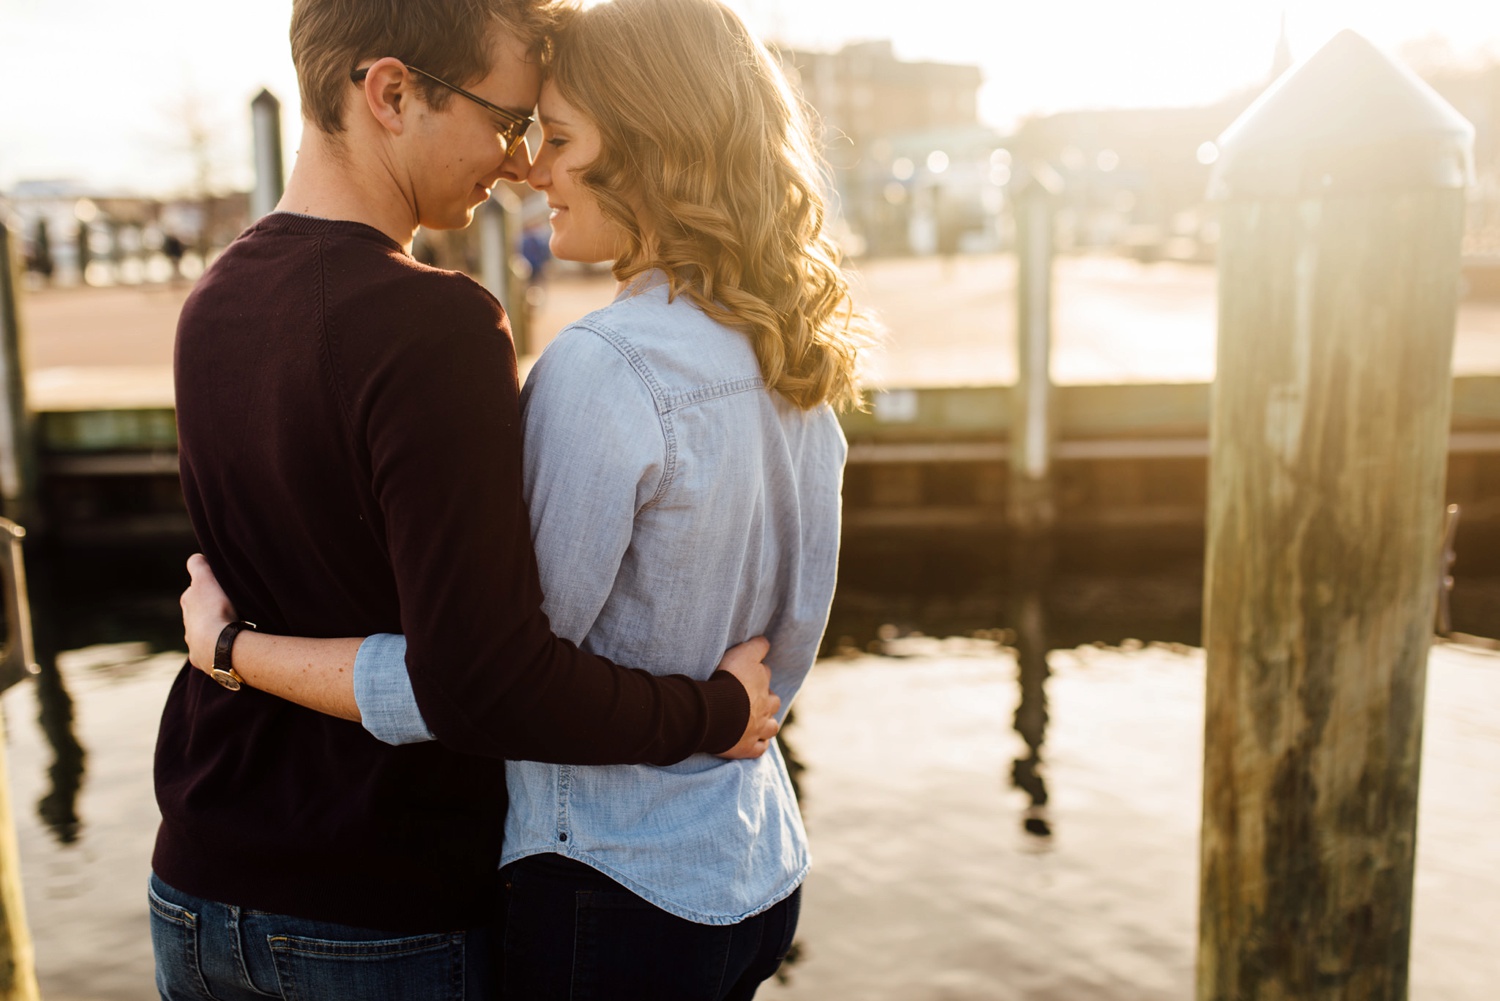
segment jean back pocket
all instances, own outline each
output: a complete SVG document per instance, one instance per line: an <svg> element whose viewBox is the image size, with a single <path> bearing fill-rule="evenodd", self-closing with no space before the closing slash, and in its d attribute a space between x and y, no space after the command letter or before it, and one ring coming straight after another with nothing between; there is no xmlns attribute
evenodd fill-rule
<svg viewBox="0 0 1500 1001"><path fill-rule="evenodd" d="M443 933L364 941L341 941L275 934L267 938L285 1001L345 1001L352 998L378 998L393 1001L463 1001L465 986L465 936L461 933Z"/></svg>

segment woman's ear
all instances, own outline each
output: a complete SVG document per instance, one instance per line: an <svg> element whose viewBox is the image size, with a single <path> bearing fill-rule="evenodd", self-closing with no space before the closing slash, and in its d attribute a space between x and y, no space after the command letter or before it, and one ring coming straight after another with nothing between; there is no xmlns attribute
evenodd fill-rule
<svg viewBox="0 0 1500 1001"><path fill-rule="evenodd" d="M392 134L399 135L404 131L406 110L412 97L412 76L401 61L393 57L385 57L370 65L362 85L365 105L374 119Z"/></svg>

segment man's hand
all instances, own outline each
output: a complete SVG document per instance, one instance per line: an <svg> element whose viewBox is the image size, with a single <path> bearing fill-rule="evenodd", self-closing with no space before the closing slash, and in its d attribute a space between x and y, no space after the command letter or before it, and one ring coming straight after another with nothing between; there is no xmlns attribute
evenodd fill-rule
<svg viewBox="0 0 1500 1001"><path fill-rule="evenodd" d="M729 649L717 668L735 676L746 689L750 699L750 715L746 730L737 744L718 756L729 759L755 758L765 753L780 727L775 717L781 706L781 700L769 689L771 674L763 662L770 649L768 641L761 636Z"/></svg>
<svg viewBox="0 0 1500 1001"><path fill-rule="evenodd" d="M237 613L219 584L206 558L200 554L195 554L186 561L191 583L180 599L190 660L194 667L207 673L211 670L218 636L226 625L238 618Z"/></svg>

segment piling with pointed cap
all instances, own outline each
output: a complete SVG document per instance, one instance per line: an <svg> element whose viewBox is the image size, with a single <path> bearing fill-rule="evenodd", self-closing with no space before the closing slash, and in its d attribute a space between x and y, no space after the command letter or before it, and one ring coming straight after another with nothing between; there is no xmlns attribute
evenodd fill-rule
<svg viewBox="0 0 1500 1001"><path fill-rule="evenodd" d="M264 89L251 101L254 144L255 186L251 194L251 217L257 219L272 211L281 198L284 188L284 173L281 134L280 102L269 90Z"/></svg>
<svg viewBox="0 0 1500 1001"><path fill-rule="evenodd" d="M1472 128L1427 86L1349 31L1270 88L1224 135L1211 194L1222 202L1218 360L1213 409L1205 620L1208 673L1197 995L1198 999L1403 999L1407 993L1422 711L1437 578L1433 569L1441 537L1464 191L1471 173Z"/></svg>

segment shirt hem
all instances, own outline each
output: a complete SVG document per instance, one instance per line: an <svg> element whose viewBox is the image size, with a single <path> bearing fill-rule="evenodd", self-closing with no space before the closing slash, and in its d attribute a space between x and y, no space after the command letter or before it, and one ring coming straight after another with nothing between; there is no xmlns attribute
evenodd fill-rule
<svg viewBox="0 0 1500 1001"><path fill-rule="evenodd" d="M614 880L649 903L675 916L694 923L713 926L727 926L737 924L768 910L789 897L805 880L810 870L810 860L804 860L792 877L764 902L743 913L735 914L712 913L699 911L666 899L619 871L584 852L542 847L503 854L501 867L528 857L541 854L557 854L592 867Z"/></svg>

